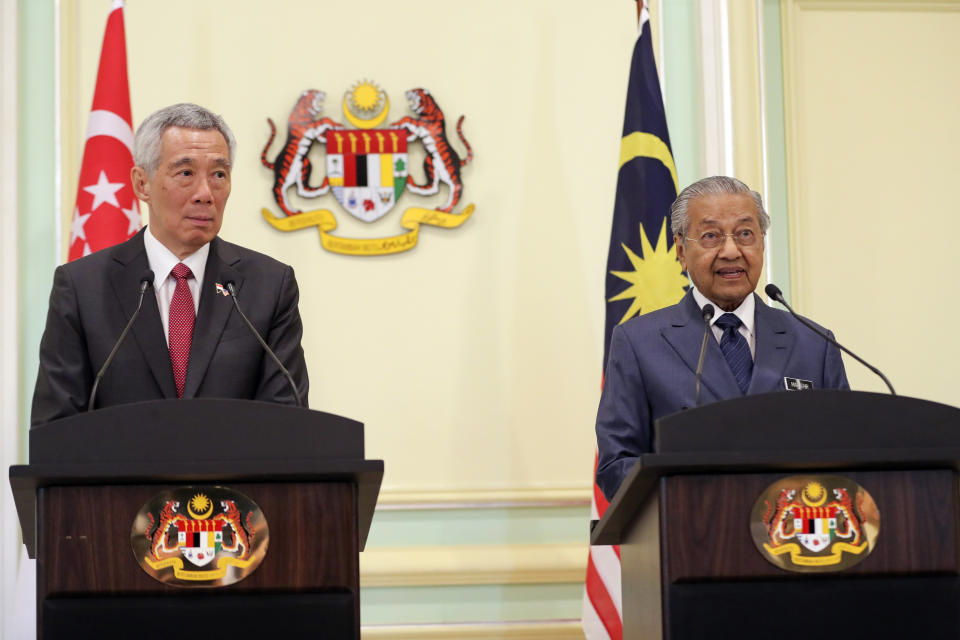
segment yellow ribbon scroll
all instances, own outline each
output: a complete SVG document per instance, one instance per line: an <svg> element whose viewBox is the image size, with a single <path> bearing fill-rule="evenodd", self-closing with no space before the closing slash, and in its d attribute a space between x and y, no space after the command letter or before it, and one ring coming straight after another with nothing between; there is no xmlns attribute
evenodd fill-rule
<svg viewBox="0 0 960 640"><path fill-rule="evenodd" d="M192 571L183 569L184 563L182 559L178 557L170 558L157 562L148 557L144 557L145 562L156 571L173 566L175 577L180 580L199 581L219 580L225 577L228 566L236 566L240 568L247 568L254 560L240 560L230 557L222 557L218 559L217 568L209 571Z"/></svg>
<svg viewBox="0 0 960 640"><path fill-rule="evenodd" d="M841 563L843 552L858 555L867 549L869 543L865 542L857 546L837 541L832 547L832 554L824 556L805 556L800 546L795 543L789 543L776 548L764 542L764 548L772 555L777 556L789 553L791 561L797 566L828 566Z"/></svg>
<svg viewBox="0 0 960 640"><path fill-rule="evenodd" d="M414 207L406 209L399 224L409 232L393 236L378 238L350 238L335 236L330 233L337 228L336 219L331 211L324 209L310 211L291 216L277 217L268 208L263 208L261 212L265 220L276 229L282 231L293 231L316 226L320 234L322 246L328 251L348 255L366 256L395 254L412 249L417 244L420 225L424 224L449 229L456 228L463 224L471 215L476 207L470 203L462 212L455 214L429 209Z"/></svg>

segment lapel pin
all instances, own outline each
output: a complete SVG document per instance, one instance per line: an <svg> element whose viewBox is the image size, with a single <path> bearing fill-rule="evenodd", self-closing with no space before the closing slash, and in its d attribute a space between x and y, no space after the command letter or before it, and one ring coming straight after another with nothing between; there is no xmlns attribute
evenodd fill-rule
<svg viewBox="0 0 960 640"><path fill-rule="evenodd" d="M230 295L228 290L221 284L219 283L215 283L216 291L217 294L220 294L226 297Z"/></svg>

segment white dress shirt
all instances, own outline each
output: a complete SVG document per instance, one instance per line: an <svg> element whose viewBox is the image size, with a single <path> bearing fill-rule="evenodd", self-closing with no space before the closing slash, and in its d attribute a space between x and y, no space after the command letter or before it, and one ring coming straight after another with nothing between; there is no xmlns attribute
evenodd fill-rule
<svg viewBox="0 0 960 640"><path fill-rule="evenodd" d="M751 292L736 309L732 311L742 322L737 331L747 340L751 353L751 357L755 357L755 303L754 296ZM711 329L718 343L722 339L723 329L717 326L716 322L722 314L726 312L721 309L718 304L708 299L692 285L692 293L696 303L701 310L708 302L715 306L715 313L711 323Z"/></svg>
<svg viewBox="0 0 960 640"><path fill-rule="evenodd" d="M169 348L169 309L176 286L176 279L171 274L172 269L182 261L193 272L193 277L187 280L194 306L195 316L198 310L200 293L210 246L208 242L192 254L181 260L157 239L148 226L144 236L144 244L150 269L155 273L154 288L163 328L164 336Z"/></svg>

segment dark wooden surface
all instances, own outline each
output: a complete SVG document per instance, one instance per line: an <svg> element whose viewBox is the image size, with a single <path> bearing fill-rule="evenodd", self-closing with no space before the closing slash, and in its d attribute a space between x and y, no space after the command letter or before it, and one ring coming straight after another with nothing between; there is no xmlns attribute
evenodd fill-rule
<svg viewBox="0 0 960 640"><path fill-rule="evenodd" d="M39 518L38 497L41 489L48 487L147 485L162 487L207 484L234 486L271 483L279 484L347 483L357 485L357 508L359 547L363 550L369 531L383 474L383 461L359 459L326 459L308 460L287 458L282 460L234 461L192 461L174 460L166 463L150 462L110 462L77 464L69 463L18 465L10 467L10 482L20 520L24 543L31 558L36 558L38 541L35 517Z"/></svg>
<svg viewBox="0 0 960 640"><path fill-rule="evenodd" d="M767 577L809 577L779 569L763 558L755 546L750 531L750 513L756 499L767 486L789 473L702 475L675 476L666 479L661 504L661 539L663 543L663 577L667 584L684 580L737 579ZM958 572L957 480L953 470L923 471L836 471L860 484L872 495L880 513L880 530L875 548L868 558L844 571L843 575L910 575Z"/></svg>
<svg viewBox="0 0 960 640"><path fill-rule="evenodd" d="M658 454L642 454L627 476L603 517L591 530L591 545L623 544L625 532L661 478L680 475L715 475L765 473L775 471L782 475L818 473L849 474L855 471L932 470L951 470L960 472L960 449L948 447L892 450L879 449L786 451L704 452Z"/></svg>
<svg viewBox="0 0 960 640"><path fill-rule="evenodd" d="M170 487L162 485L138 485L134 486L87 486L51 487L39 490L40 550L38 565L38 597L89 594L114 594L185 593L184 589L166 586L147 575L136 561L130 543L131 525L138 510L155 494ZM345 483L261 484L230 484L231 488L244 493L256 502L264 513L270 532L269 548L261 565L248 578L219 591L314 591L345 587L359 594L356 485Z"/></svg>

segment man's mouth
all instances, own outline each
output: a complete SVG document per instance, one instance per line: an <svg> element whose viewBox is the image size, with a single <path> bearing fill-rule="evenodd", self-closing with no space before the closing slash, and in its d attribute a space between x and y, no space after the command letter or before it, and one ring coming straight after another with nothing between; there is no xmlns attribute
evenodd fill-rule
<svg viewBox="0 0 960 640"><path fill-rule="evenodd" d="M741 268L732 267L728 268L724 268L716 270L716 274L720 277L724 279L736 279L746 275L746 271Z"/></svg>

